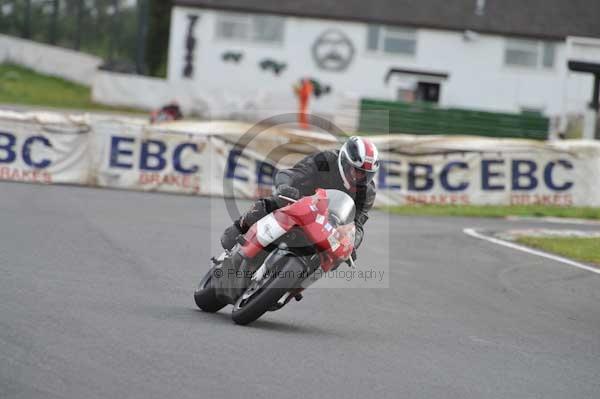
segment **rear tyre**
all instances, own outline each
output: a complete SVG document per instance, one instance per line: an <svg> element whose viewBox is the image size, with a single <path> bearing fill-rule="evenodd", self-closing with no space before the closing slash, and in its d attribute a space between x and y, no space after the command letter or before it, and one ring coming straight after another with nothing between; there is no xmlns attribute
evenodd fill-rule
<svg viewBox="0 0 600 399"><path fill-rule="evenodd" d="M234 305L232 313L232 318L235 323L239 325L246 325L260 318L263 314L276 305L280 298L287 292L295 288L301 280L301 276L305 269L302 263L298 260L290 257L286 264L281 268L280 272L275 274L268 282L249 298L244 301L242 296Z"/></svg>
<svg viewBox="0 0 600 399"><path fill-rule="evenodd" d="M212 267L207 273L201 281L198 286L194 293L194 299L197 306L202 310L211 313L215 313L227 305L216 298L216 290L210 285L215 267Z"/></svg>

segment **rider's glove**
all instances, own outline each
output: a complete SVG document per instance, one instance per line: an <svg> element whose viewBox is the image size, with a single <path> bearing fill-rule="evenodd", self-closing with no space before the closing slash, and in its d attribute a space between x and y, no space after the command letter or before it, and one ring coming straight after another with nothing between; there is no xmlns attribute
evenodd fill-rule
<svg viewBox="0 0 600 399"><path fill-rule="evenodd" d="M278 197L282 196L296 200L300 198L299 190L294 187L284 184L282 184L277 187L276 192L276 200L280 208L289 204L288 201Z"/></svg>

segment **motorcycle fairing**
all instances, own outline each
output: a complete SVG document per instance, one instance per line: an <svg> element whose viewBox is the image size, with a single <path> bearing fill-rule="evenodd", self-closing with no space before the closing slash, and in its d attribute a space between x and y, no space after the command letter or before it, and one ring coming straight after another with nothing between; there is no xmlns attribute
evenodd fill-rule
<svg viewBox="0 0 600 399"><path fill-rule="evenodd" d="M334 227L329 223L329 212L326 190L318 189L315 195L307 197L285 207L281 208L266 216L253 225L244 237L245 241L241 249L242 254L247 258L253 258L268 246L296 226L300 227L312 243L317 247L321 260L321 266L324 271L329 271L339 259L344 260L349 258L353 248L355 231L353 223L346 225Z"/></svg>

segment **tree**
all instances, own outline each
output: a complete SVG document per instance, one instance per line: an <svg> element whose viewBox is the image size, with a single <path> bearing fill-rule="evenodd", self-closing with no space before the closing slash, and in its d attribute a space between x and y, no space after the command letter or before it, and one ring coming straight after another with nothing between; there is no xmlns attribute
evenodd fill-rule
<svg viewBox="0 0 600 399"><path fill-rule="evenodd" d="M34 41L70 48L74 48L118 63L121 70L132 71L136 61L138 16L136 2L129 0L0 0L0 33L12 36L26 37Z"/></svg>
<svg viewBox="0 0 600 399"><path fill-rule="evenodd" d="M145 58L149 73L154 76L164 76L166 72L166 68L168 56L171 12L173 5L173 0L149 0L149 29L146 38L146 56Z"/></svg>

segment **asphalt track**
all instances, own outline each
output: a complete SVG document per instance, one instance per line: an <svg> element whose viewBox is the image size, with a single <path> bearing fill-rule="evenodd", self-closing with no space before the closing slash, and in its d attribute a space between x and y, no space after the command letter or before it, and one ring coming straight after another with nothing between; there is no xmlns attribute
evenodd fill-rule
<svg viewBox="0 0 600 399"><path fill-rule="evenodd" d="M0 183L0 398L235 398L239 397L302 398L325 397L372 398L600 398L600 276L582 270L466 236L461 232L464 227L499 229L542 224L459 218L393 217L389 248L384 248L387 215L376 212L367 225L367 236L360 261L391 259L389 289L311 289L303 301L267 315L249 328L233 325L226 309L213 316L194 309L192 288L206 269L206 259L219 248L215 239L227 221L221 200L203 198L69 187Z"/></svg>

